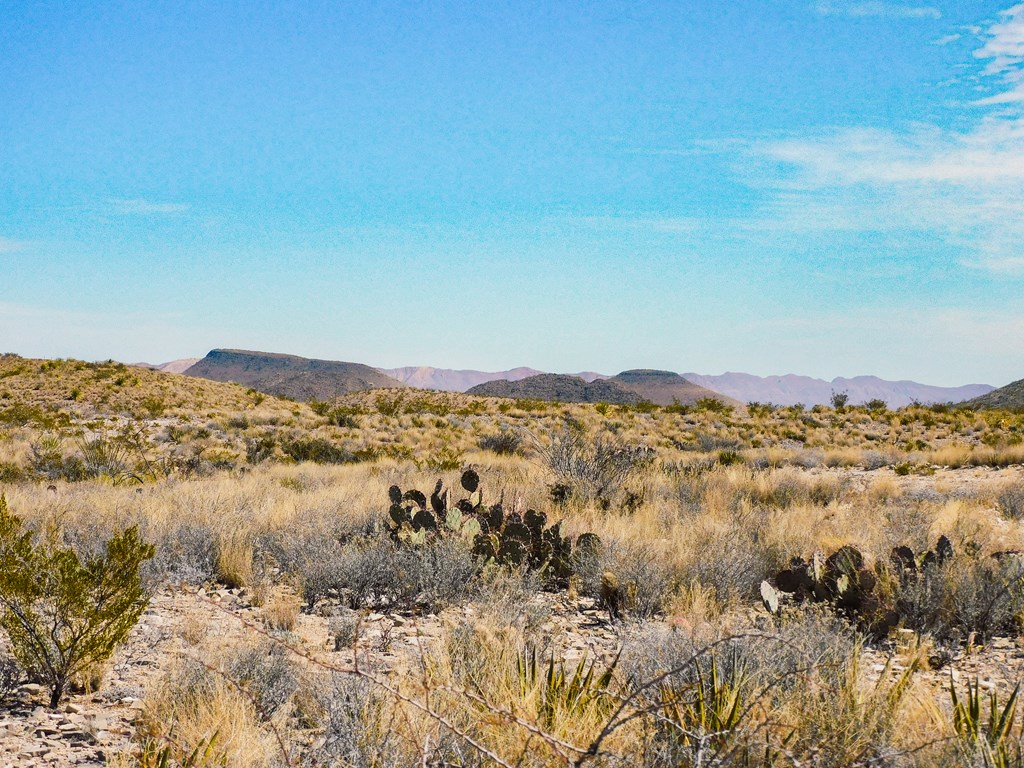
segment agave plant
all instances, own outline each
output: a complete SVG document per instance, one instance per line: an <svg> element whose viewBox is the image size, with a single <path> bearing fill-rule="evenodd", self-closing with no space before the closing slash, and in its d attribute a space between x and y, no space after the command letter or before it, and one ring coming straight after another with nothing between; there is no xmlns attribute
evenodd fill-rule
<svg viewBox="0 0 1024 768"><path fill-rule="evenodd" d="M1024 761L1020 740L1021 732L1016 739L1013 735L1017 711L1017 700L1020 688L1019 682L1006 701L1000 706L996 690L990 690L988 697L988 718L984 718L980 682L976 677L972 685L970 678L966 682L966 691L963 700L958 695L951 675L949 689L953 711L953 729L964 753L982 758L983 765L995 768L1007 768L1021 765Z"/></svg>
<svg viewBox="0 0 1024 768"><path fill-rule="evenodd" d="M573 669L567 670L564 662L556 662L554 656L549 657L547 664L542 666L537 657L536 647L524 651L517 660L517 677L521 692L525 697L536 691L540 721L544 728L551 729L559 719L574 719L591 712L601 718L608 717L618 701L610 695L617 659L600 674L596 674L595 663L584 656Z"/></svg>

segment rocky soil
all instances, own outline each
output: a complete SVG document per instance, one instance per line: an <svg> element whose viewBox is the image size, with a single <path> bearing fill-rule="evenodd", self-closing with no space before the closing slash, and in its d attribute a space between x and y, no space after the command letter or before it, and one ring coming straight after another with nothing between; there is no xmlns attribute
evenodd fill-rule
<svg viewBox="0 0 1024 768"><path fill-rule="evenodd" d="M226 647L251 641L254 633L266 632L262 609L252 606L245 590L172 589L158 593L128 642L119 650L95 693L72 693L56 712L46 709L47 694L38 684L21 685L14 701L0 711L0 768L35 768L41 766L97 766L122 759L137 749L136 728L147 694L160 684L162 674L182 655L198 655L204 647ZM408 669L420 661L422 650L438 640L446 622L472 621L477 608L469 606L426 617L379 613L363 614L354 646L335 650L327 617L302 613L285 641L309 659L331 667L350 668L358 654L360 667L388 675ZM537 595L542 632L550 639L550 648L568 662L584 656L607 663L614 658L627 634L641 628L636 624L612 624L591 599L572 599L564 595ZM1019 638L996 638L990 645L961 650L946 667L920 671L916 679L930 689L940 707L948 700L949 680L979 677L983 689L1011 690L1024 673L1024 645ZM898 636L888 647L865 652L865 673L874 680L886 670L894 677L909 663L908 636ZM763 623L767 615L752 608L748 620Z"/></svg>

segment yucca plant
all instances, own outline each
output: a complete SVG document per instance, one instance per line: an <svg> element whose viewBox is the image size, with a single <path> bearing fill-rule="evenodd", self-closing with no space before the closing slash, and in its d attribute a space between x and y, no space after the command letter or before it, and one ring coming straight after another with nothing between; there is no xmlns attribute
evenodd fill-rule
<svg viewBox="0 0 1024 768"><path fill-rule="evenodd" d="M228 765L228 757L226 752L215 750L215 743L219 734L215 732L209 739L201 740L192 752L186 754L169 742L161 746L154 743L147 743L136 756L138 768L173 768L178 765L182 768L221 768Z"/></svg>
<svg viewBox="0 0 1024 768"><path fill-rule="evenodd" d="M997 692L993 689L988 694L988 717L984 718L980 681L967 679L965 696L962 700L958 695L951 675L949 688L953 712L953 727L958 740L964 751L981 759L983 765L995 768L1007 768L1024 765L1024 755L1020 741L1021 732L1014 739L1014 728L1017 712L1017 700L1020 688L1019 682L1004 704L1000 706Z"/></svg>
<svg viewBox="0 0 1024 768"><path fill-rule="evenodd" d="M660 714L664 722L672 728L681 744L702 749L720 750L728 744L732 736L742 725L746 710L747 676L745 666L738 657L732 656L726 674L721 674L716 657L711 657L707 672L700 663L696 665L696 680L681 685L667 680L660 685Z"/></svg>
<svg viewBox="0 0 1024 768"><path fill-rule="evenodd" d="M596 664L584 656L572 671L568 673L564 663L556 662L552 654L544 668L538 660L536 648L529 648L517 658L517 675L523 696L528 696L536 689L540 698L538 710L541 722L545 728L551 728L560 717L570 718L591 711L603 717L610 713L616 702L610 692L617 660L598 675L595 669Z"/></svg>

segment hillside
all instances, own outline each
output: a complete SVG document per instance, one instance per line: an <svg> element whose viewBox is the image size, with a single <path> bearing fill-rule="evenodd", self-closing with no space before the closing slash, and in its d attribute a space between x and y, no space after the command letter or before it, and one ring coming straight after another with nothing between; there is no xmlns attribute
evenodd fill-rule
<svg viewBox="0 0 1024 768"><path fill-rule="evenodd" d="M993 387L982 384L971 384L958 387L939 387L906 380L890 381L873 376L839 377L830 381L822 379L792 374L763 377L745 373L729 372L711 376L684 372L684 377L689 381L719 392L742 402L769 402L779 405L803 404L808 406L829 404L833 392L847 392L850 404L861 404L874 399L882 399L891 408L902 407L914 403L959 402L991 392Z"/></svg>
<svg viewBox="0 0 1024 768"><path fill-rule="evenodd" d="M521 399L536 399L563 402L633 404L643 399L640 395L608 380L596 380L590 383L579 377L562 374L540 374L517 381L499 380L484 383L471 388L466 394L481 396L502 397Z"/></svg>
<svg viewBox="0 0 1024 768"><path fill-rule="evenodd" d="M83 416L125 414L142 417L251 410L258 404L263 412L286 414L295 408L294 404L250 392L238 385L162 372L112 361L94 363L75 360L46 360L25 358L9 354L0 356L0 410L15 418L19 413L29 415L42 411L51 412L62 411Z"/></svg>
<svg viewBox="0 0 1024 768"><path fill-rule="evenodd" d="M1024 378L968 401L966 405L977 408L995 408L1013 410L1024 410Z"/></svg>
<svg viewBox="0 0 1024 768"><path fill-rule="evenodd" d="M607 380L628 390L634 392L644 399L660 405L670 405L676 402L683 404L691 404L702 398L716 398L724 402L730 399L708 388L694 384L678 374L673 372L645 369L636 369L623 372Z"/></svg>
<svg viewBox="0 0 1024 768"><path fill-rule="evenodd" d="M271 394L299 400L324 400L357 391L369 389L403 387L402 383L368 366L357 363L311 359L291 355L232 349L215 349L197 363L186 370L186 375L219 381L232 381Z"/></svg>
<svg viewBox="0 0 1024 768"><path fill-rule="evenodd" d="M528 398L565 402L631 404L645 400L661 405L670 405L674 403L691 404L702 398L715 398L733 405L738 403L709 389L694 384L673 372L644 369L637 369L623 372L613 377L587 381L580 377L562 374L544 374L528 377L517 381L501 380L488 382L471 388L466 394L497 397Z"/></svg>

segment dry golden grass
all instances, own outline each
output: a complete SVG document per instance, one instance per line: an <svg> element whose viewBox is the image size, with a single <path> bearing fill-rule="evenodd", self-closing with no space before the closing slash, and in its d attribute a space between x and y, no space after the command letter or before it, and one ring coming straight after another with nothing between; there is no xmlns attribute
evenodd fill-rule
<svg viewBox="0 0 1024 768"><path fill-rule="evenodd" d="M293 594L279 591L270 598L263 609L263 620L270 629L277 630L291 631L295 628L299 615L302 602L300 598Z"/></svg>
<svg viewBox="0 0 1024 768"><path fill-rule="evenodd" d="M308 411L308 407L250 391L238 385L212 381L178 374L167 374L114 362L90 363L74 360L39 360L0 355L0 408L18 403L85 416L106 412L131 414L138 418L155 418L166 416L210 417L241 412L266 417L288 418L296 412Z"/></svg>
<svg viewBox="0 0 1024 768"><path fill-rule="evenodd" d="M758 582L797 557L854 544L871 564L886 561L893 546L906 543L919 552L947 534L958 552L1024 549L1024 524L999 513L996 499L1020 474L1024 459L1024 447L1014 442L1024 424L1022 416L910 408L882 414L780 408L771 413L643 412L631 408L520 402L423 392L359 393L330 404L337 412L257 396L233 386L117 366L0 359L0 412L16 403L39 409L40 419L0 421L0 472L0 488L13 510L37 528L85 545L99 543L112 531L135 523L164 553L178 547L211 561L208 577L230 587L244 588L270 630L295 630L300 614L298 573L274 570L280 542L350 542L378 528L387 511L390 485L431 491L439 477L458 499L460 471L470 464L479 472L486 504L502 499L507 510L541 509L573 535L593 530L607 546L606 568L615 569L630 608L650 597L655 627L668 623L685 636L712 637L748 625ZM449 627L441 651L423 659L422 668L396 677L402 696L431 701L449 720L496 754L518 756L531 726L567 743L586 745L599 733L609 713L597 705L571 711L544 706L544 688L536 679L524 683L517 665L535 637L523 622L512 625L497 599L467 627ZM780 729L800 727L853 756L867 739L884 737L908 749L921 744L942 719L929 696L912 685L893 707L862 667L837 680L811 674L777 702L774 714L753 706L750 723L764 728L776 716ZM275 741L245 696L215 674L213 686L196 687L177 671L148 703L146 732L158 743L175 743L183 756L214 733L231 766L262 766L275 758ZM557 504L551 490L560 479L544 457L568 417L588 434L651 447L655 457L602 498L576 494ZM64 436L64 458L74 458L78 436L115 436L126 424L143 432L145 461L169 467L141 474L142 485L115 485L108 474L86 481L49 480L30 466L44 435ZM365 733L383 739L398 729L403 745L399 764L413 765L441 732L436 716L392 695L361 711ZM359 461L336 465L294 462L283 449L286 441L313 438L343 449ZM215 659L217 636L198 625L180 629L187 652ZM479 448L481 437L518 429L524 437L519 455L499 455ZM556 741L533 738L529 765L565 764ZM604 746L625 755L642 736L640 720L615 732ZM920 637L899 650L901 660L921 664L933 649ZM274 444L264 460L252 446L264 437ZM901 461L921 470L900 476L892 468ZM577 575L574 590L588 588Z"/></svg>
<svg viewBox="0 0 1024 768"><path fill-rule="evenodd" d="M179 668L170 670L163 684L147 699L141 722L141 738L153 743L156 749L169 745L173 760L180 760L212 743L212 756L223 760L227 768L266 768L279 757L280 749L273 736L262 724L249 698L231 681L213 673L198 687L190 674Z"/></svg>

